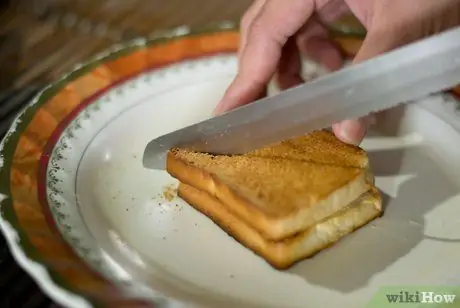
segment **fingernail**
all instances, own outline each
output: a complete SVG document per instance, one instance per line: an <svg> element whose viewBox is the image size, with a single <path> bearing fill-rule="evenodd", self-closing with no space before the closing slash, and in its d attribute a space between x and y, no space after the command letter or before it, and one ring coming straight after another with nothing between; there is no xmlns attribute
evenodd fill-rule
<svg viewBox="0 0 460 308"><path fill-rule="evenodd" d="M367 127L366 122L362 120L347 120L340 123L339 135L338 137L343 141L347 143L355 145L359 145L364 137Z"/></svg>
<svg viewBox="0 0 460 308"><path fill-rule="evenodd" d="M232 101L234 84L237 82L235 78L225 92L221 100L215 108L212 114L214 116L220 115L221 114L225 112L229 109L232 108Z"/></svg>
<svg viewBox="0 0 460 308"><path fill-rule="evenodd" d="M224 112L225 112L227 104L224 100L220 102L219 103L216 107L212 113L212 116L216 116L222 114Z"/></svg>
<svg viewBox="0 0 460 308"><path fill-rule="evenodd" d="M220 113L219 105L217 105L217 107L213 110L211 114L213 117L219 115Z"/></svg>

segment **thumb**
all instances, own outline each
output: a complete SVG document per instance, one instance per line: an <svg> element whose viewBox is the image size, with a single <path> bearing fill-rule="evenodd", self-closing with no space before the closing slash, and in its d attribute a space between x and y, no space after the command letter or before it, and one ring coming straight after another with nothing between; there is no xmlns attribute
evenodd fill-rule
<svg viewBox="0 0 460 308"><path fill-rule="evenodd" d="M383 33L370 31L367 35L360 49L351 64L356 64L368 60L395 48L399 45L393 31L386 31ZM359 119L349 119L333 125L333 131L338 138L347 143L357 145L361 143L366 133L368 128L374 121L374 115L369 115Z"/></svg>

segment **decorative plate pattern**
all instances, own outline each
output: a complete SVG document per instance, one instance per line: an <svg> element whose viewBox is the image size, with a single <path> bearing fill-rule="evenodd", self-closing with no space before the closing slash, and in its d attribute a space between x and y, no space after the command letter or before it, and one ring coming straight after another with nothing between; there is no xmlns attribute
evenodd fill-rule
<svg viewBox="0 0 460 308"><path fill-rule="evenodd" d="M231 24L226 23L198 30L191 30L184 27L115 47L76 69L55 83L45 88L17 118L1 145L1 154L0 191L2 195L1 210L3 219L1 226L18 261L40 284L48 293L63 304L84 306L90 304L96 306L138 307L151 305L152 301L134 299L122 292L118 284L123 282L105 269L99 254L94 254L85 236L72 228L72 220L78 209L65 207L62 198L65 194L62 182L62 169L69 152L73 151L71 144L74 137L83 124L93 113L97 113L110 98L106 93L115 86L114 96L120 94L124 87L135 87L136 83L128 82L131 78L150 70L168 66L176 62L236 51L238 46L238 30ZM335 32L335 39L347 55L354 56L363 38L357 35L340 35ZM460 86L454 90L460 95Z"/></svg>
<svg viewBox="0 0 460 308"><path fill-rule="evenodd" d="M1 192L4 197L2 203L2 214L4 218L18 234L18 239L9 238L13 245L19 245L29 259L44 266L54 284L84 298L93 305L135 307L148 304L141 301L125 298L117 287L88 266L73 250L66 240L73 244L80 244L78 238L66 232L64 240L56 225L56 221L64 231L67 227L59 222L67 215L59 211L59 206L51 209L47 201L46 186L59 193L59 182L55 174L58 170L52 167L49 174L45 175L49 163L53 166L57 166L56 159L62 158L58 151L50 161L54 143L60 138L60 133L76 115L84 111L98 97L104 93L112 86L117 85L147 70L160 67L189 58L201 57L218 52L235 51L238 43L238 33L229 25L221 25L215 33L216 28L201 29L197 32L182 28L151 38L138 40L122 46L115 46L110 50L78 68L54 84L44 89L26 109L20 114L2 143L3 167L0 176L2 183ZM80 252L82 257L91 258L82 248ZM65 150L65 137L60 145ZM46 283L40 280L41 286L46 288ZM47 178L47 182L39 181L40 178ZM74 127L78 127L78 122L73 122Z"/></svg>

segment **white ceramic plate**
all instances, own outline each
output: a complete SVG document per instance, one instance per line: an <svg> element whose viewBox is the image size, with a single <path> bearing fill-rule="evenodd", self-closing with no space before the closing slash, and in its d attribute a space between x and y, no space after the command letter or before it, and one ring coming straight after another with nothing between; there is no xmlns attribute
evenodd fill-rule
<svg viewBox="0 0 460 308"><path fill-rule="evenodd" d="M385 213L383 217L356 231L328 249L286 271L277 271L229 236L209 220L177 197L167 196L177 182L164 171L143 169L141 160L144 148L152 138L209 117L215 105L236 73L236 57L234 53L221 53L190 60L185 60L146 72L121 83L92 100L70 123L63 126L52 147L47 168L48 180L46 188L47 200L58 228L77 254L108 279L120 285L129 296L164 301L172 305L232 307L363 307L383 285L433 285L460 284L460 163L460 117L456 114L457 102L448 94L435 95L416 103L379 114L377 124L361 146L368 151L376 178L376 184L384 196ZM306 63L306 76L317 71L316 66Z"/></svg>
<svg viewBox="0 0 460 308"><path fill-rule="evenodd" d="M71 203L77 202L89 230L103 241L107 226L137 253L138 264L154 275L158 269L173 286L202 289L206 295L193 298L197 301L211 294L222 296L222 300L230 299L265 307L303 307L308 302L310 307L356 307L357 303L364 304L382 285L434 285L446 283L458 263L460 256L460 206L458 167L451 159L460 156L460 134L443 121L419 106L408 107L401 119L396 111L389 112L382 121L394 127L399 119L403 125L395 137L373 134L364 141L363 146L369 153L376 179L376 184L385 194L385 216L344 239L329 249L285 272L276 271L221 230L208 219L177 198L169 201L162 195L177 184L166 172L143 169L141 159L145 146L153 138L208 117L236 72L236 57L226 55L185 62L136 78L122 86L123 94L113 90L101 97L95 104L100 104L100 110L90 114L69 144L73 145L61 175L69 177L63 181ZM108 222L100 224L100 216L94 214L96 207ZM442 109L441 97L433 97L425 103L437 102ZM134 260L133 256L114 246L126 257ZM172 285L171 294L178 292ZM70 199L75 193L77 200Z"/></svg>

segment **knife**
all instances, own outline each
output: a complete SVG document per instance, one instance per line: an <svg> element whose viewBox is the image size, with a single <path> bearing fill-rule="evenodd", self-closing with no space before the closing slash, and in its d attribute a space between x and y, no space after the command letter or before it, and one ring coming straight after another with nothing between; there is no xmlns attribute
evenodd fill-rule
<svg viewBox="0 0 460 308"><path fill-rule="evenodd" d="M460 27L458 27L402 47L367 61L351 66L282 92L274 96L264 98L229 112L161 136L149 142L144 153L143 162L145 168L164 170L167 150L174 147L184 147L197 151L218 154L240 154L290 138L328 127L343 120L357 118L426 96L433 93L453 87L460 83Z"/></svg>

